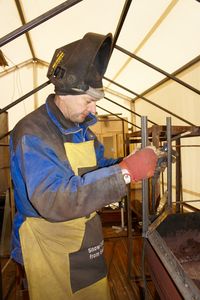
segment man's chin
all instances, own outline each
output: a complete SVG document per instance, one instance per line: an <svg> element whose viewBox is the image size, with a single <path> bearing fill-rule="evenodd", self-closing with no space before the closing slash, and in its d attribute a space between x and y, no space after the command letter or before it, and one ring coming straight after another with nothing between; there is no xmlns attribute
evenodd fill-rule
<svg viewBox="0 0 200 300"><path fill-rule="evenodd" d="M83 114L81 115L78 117L77 117L75 122L80 123L84 122L87 116L88 115Z"/></svg>
<svg viewBox="0 0 200 300"><path fill-rule="evenodd" d="M88 115L86 114L81 114L80 117L81 120L82 118L82 122L86 119Z"/></svg>

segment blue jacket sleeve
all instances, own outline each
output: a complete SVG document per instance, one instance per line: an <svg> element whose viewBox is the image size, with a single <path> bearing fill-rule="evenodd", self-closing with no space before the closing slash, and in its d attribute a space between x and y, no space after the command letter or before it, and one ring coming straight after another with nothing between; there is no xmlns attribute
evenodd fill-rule
<svg viewBox="0 0 200 300"><path fill-rule="evenodd" d="M18 202L23 211L23 214L26 215L24 202L29 202L33 208L41 216L51 221L64 221L80 217L87 215L96 210L115 201L125 195L127 191L120 169L118 165L107 167L106 166L110 165L103 157L103 150L99 151L97 159L101 169L88 173L81 177L75 176L67 160L61 161L56 152L36 136L25 135L20 141L14 153L12 153L11 164L15 170L13 177L14 185L22 187L23 193L18 193ZM102 149L100 144L100 149Z"/></svg>

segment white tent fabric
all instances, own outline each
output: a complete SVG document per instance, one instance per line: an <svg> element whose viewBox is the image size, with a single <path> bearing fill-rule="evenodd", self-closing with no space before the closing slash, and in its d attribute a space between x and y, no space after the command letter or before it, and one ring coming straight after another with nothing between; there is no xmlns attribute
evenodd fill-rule
<svg viewBox="0 0 200 300"><path fill-rule="evenodd" d="M83 0L39 25L27 32L31 42L28 42L26 34L22 34L13 40L2 45L2 38L22 26L24 21L20 19L19 8L21 8L25 23L30 22L65 2L71 2L60 0L14 0L0 0L0 7L1 16L0 21L0 47L8 63L8 67L0 67L1 96L0 101L0 108L4 107L46 81L47 68L55 49L83 37L86 32L96 32L104 35L110 32L115 36L125 4L131 3L119 34L116 45L139 57L170 74L180 70L175 76L200 91L200 64L199 60L200 46L199 38L200 18L200 2L195 0L139 0L130 1L120 0ZM200 122L199 112L200 108L199 94L172 80L167 80L156 87L156 84L163 80L166 76L131 57L118 49L114 48L105 76L126 89L104 80L104 85L106 89L106 96L126 107L134 109L138 114L147 116L151 120L158 124L166 124L166 117L171 115L139 98L137 100L134 93L143 94L153 102L174 113L193 124L199 126ZM190 148L188 156L188 150L183 150L185 199L195 199L200 198L199 180L200 176L197 171L200 167L198 160L200 148ZM48 94L53 91L54 86L50 85L9 110L9 126L11 130L18 120L44 102ZM134 123L140 127L140 118L135 116L128 111L104 99L100 103L101 107L116 113L120 113ZM185 122L172 115L172 125L189 125ZM184 143L200 144L198 137ZM98 109L99 114L105 114L104 109ZM130 104L130 100L135 98L134 106ZM196 60L193 64L187 65L191 60ZM190 158L191 152L194 159ZM148 89L152 90L145 94Z"/></svg>

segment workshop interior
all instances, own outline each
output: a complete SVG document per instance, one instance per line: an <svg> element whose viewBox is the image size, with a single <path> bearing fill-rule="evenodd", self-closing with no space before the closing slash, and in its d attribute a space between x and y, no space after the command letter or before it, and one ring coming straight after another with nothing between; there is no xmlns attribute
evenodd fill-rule
<svg viewBox="0 0 200 300"><path fill-rule="evenodd" d="M103 208L98 212L102 220L105 243L105 253L108 269L112 300L135 299L164 299L168 300L185 299L200 299L200 136L200 44L199 39L200 17L200 2L196 0L68 0L35 1L15 0L1 0L0 5L0 79L1 87L0 110L0 223L1 236L0 249L1 268L0 283L0 300L29 299L25 275L14 261L10 257L10 245L12 225L15 213L15 206L12 182L10 173L9 142L10 133L19 120L45 103L46 96L54 92L54 87L46 75L54 51L60 47L82 38L86 32L94 32L105 35L111 33L113 37L112 51L106 72L103 78L104 98L97 102L97 115L98 121L91 129L105 147L105 156L109 158L125 157L135 150L148 146L153 146L164 154L158 161L155 173L152 178L129 184L127 196Z"/></svg>

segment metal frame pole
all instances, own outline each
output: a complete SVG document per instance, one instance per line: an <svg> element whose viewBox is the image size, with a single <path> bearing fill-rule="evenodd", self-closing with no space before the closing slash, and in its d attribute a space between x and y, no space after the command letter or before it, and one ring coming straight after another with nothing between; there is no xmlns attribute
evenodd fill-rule
<svg viewBox="0 0 200 300"><path fill-rule="evenodd" d="M194 92L200 95L200 90L199 90L185 82L169 73L154 65L145 60L140 57L139 57L133 53L117 45L115 45L115 48L120 51L133 58L139 61L144 64L160 73L173 80L185 87Z"/></svg>
<svg viewBox="0 0 200 300"><path fill-rule="evenodd" d="M171 117L167 117L166 119L167 129L167 143L168 147L167 156L167 203L169 208L173 207L172 206L172 148L171 131Z"/></svg>
<svg viewBox="0 0 200 300"><path fill-rule="evenodd" d="M22 26L13 31L2 38L0 40L0 47L1 47L6 44L23 34L37 26L53 17L69 8L82 1L84 0L68 0L43 14Z"/></svg>
<svg viewBox="0 0 200 300"><path fill-rule="evenodd" d="M149 206L148 201L149 197L148 192L148 179L143 179L142 182L142 236L145 237L146 237L147 232L149 223ZM141 119L141 124L142 132L141 130L142 138L142 148L146 147L148 143L147 124L147 118L146 116L142 116Z"/></svg>
<svg viewBox="0 0 200 300"><path fill-rule="evenodd" d="M47 81L41 85L29 92L15 101L11 103L2 109L0 109L0 114L4 113L6 111L10 108L14 106L24 100L38 91L43 88L50 84L51 83L49 80Z"/></svg>
<svg viewBox="0 0 200 300"><path fill-rule="evenodd" d="M136 92L131 90L120 84L104 76L103 78L109 82L125 90L150 104L165 112L170 115L175 117L180 120L191 126L193 126L197 127L198 126L194 124L178 115L171 111L161 106L156 103L145 97L141 94L141 95L137 93ZM156 123L152 122L149 120L152 124L157 125ZM134 103L135 99L133 102L133 100L130 102Z"/></svg>

